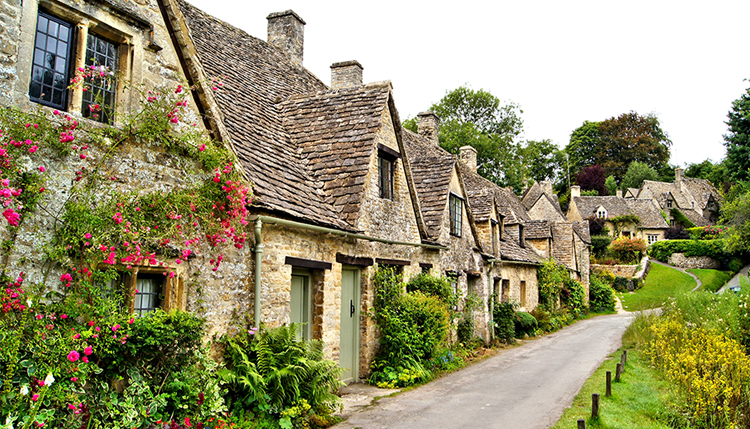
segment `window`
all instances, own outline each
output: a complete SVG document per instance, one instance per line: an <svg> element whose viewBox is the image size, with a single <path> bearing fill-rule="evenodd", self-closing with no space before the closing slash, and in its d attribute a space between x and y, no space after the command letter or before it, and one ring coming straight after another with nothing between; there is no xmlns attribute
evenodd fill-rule
<svg viewBox="0 0 750 429"><path fill-rule="evenodd" d="M451 193L449 199L450 225L450 234L456 236L460 237L462 230L462 199L456 195Z"/></svg>
<svg viewBox="0 0 750 429"><path fill-rule="evenodd" d="M110 279L103 281L99 284L103 299L115 299L119 296L126 295L125 306L129 311L140 317L161 308L167 311L174 308L180 309L184 307L183 299L184 287L182 280L178 277L169 277L163 268L147 267L138 267L137 271L133 272L127 271L114 272Z"/></svg>
<svg viewBox="0 0 750 429"><path fill-rule="evenodd" d="M454 296L458 298L459 294L458 287L458 275L456 272L452 271L448 271L447 273L446 271L446 277L449 283ZM453 310L457 310L458 308L459 307L455 306L454 305Z"/></svg>
<svg viewBox="0 0 750 429"><path fill-rule="evenodd" d="M510 280L508 279L502 279L501 300L503 302L508 302L510 298Z"/></svg>
<svg viewBox="0 0 750 429"><path fill-rule="evenodd" d="M603 207L599 207L597 211L597 218L602 219L606 219L607 215L607 211Z"/></svg>
<svg viewBox="0 0 750 429"><path fill-rule="evenodd" d="M674 228L676 226L676 222L675 219L670 219L669 221L670 227Z"/></svg>
<svg viewBox="0 0 750 429"><path fill-rule="evenodd" d="M650 245L658 241L659 241L659 236L654 234L648 234L647 236L648 244Z"/></svg>
<svg viewBox="0 0 750 429"><path fill-rule="evenodd" d="M523 308L526 304L527 299L526 294L526 281L522 280L520 283L520 297L521 305Z"/></svg>
<svg viewBox="0 0 750 429"><path fill-rule="evenodd" d="M67 109L67 88L70 75L73 31L72 24L41 12L38 16L34 48L31 80L29 88L29 96L31 100L42 104L61 109Z"/></svg>
<svg viewBox="0 0 750 429"><path fill-rule="evenodd" d="M290 305L291 309L290 322L300 325L299 327L302 339L307 340L312 340L312 303L310 281L310 274L308 270L293 269L291 284L291 296Z"/></svg>
<svg viewBox="0 0 750 429"><path fill-rule="evenodd" d="M672 208L673 204L672 200L671 199L667 199L666 203L667 207L668 208Z"/></svg>
<svg viewBox="0 0 750 429"><path fill-rule="evenodd" d="M394 160L385 157L381 155L378 158L379 185L380 197L386 199L393 200L393 168Z"/></svg>
<svg viewBox="0 0 750 429"><path fill-rule="evenodd" d="M498 251L499 227L498 222L494 220L491 220L491 225L492 245L492 249L493 255L497 255Z"/></svg>
<svg viewBox="0 0 750 429"><path fill-rule="evenodd" d="M115 44L93 34L88 34L86 54L86 66L104 67L105 76L86 79L89 89L83 93L82 113L84 117L106 123L111 123L115 105L116 95L116 80L109 73L117 70L117 48Z"/></svg>
<svg viewBox="0 0 750 429"><path fill-rule="evenodd" d="M162 300L162 290L165 276L153 275L142 275L137 276L136 283L136 288L133 300L133 312L138 316L143 316L160 308Z"/></svg>

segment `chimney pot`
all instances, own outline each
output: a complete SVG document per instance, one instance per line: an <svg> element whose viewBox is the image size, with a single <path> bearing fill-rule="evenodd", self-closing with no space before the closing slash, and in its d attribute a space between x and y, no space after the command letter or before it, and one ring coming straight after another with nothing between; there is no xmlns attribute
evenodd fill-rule
<svg viewBox="0 0 750 429"><path fill-rule="evenodd" d="M362 76L363 68L359 62L355 61L347 61L345 62L339 62L331 65L331 88L335 89L362 86L363 80Z"/></svg>
<svg viewBox="0 0 750 429"><path fill-rule="evenodd" d="M439 118L434 112L426 111L418 114L418 133L435 145L439 145Z"/></svg>
<svg viewBox="0 0 750 429"><path fill-rule="evenodd" d="M617 188L616 191L616 196L619 198L623 198L623 192L621 188Z"/></svg>
<svg viewBox="0 0 750 429"><path fill-rule="evenodd" d="M304 29L305 21L290 9L283 12L272 13L267 16L268 24L268 43L281 51L290 59L292 63L298 66L302 66L303 56L304 34Z"/></svg>
<svg viewBox="0 0 750 429"><path fill-rule="evenodd" d="M571 185L570 194L571 198L578 197L582 196L581 195L581 189L579 185L573 185L572 187Z"/></svg>
<svg viewBox="0 0 750 429"><path fill-rule="evenodd" d="M463 146L459 148L460 154L460 161L464 163L470 170L476 172L477 170L477 153L476 149L471 146Z"/></svg>

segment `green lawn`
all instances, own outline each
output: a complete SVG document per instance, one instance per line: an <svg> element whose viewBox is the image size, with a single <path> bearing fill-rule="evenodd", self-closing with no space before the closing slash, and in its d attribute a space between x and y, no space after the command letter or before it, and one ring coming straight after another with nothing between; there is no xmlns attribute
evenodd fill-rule
<svg viewBox="0 0 750 429"><path fill-rule="evenodd" d="M587 419L587 429L669 429L668 425L656 420L658 415L664 415L664 405L669 402L670 386L668 382L662 380L658 373L650 367L647 360L631 348L628 352L628 361L620 383L614 382L616 363L620 360L621 351L612 354L595 372L587 381L575 398L571 407L565 410L561 418L551 429L576 429L578 420L582 418ZM598 421L591 421L591 402L593 393L600 393L600 416ZM605 397L606 371L612 371L612 397Z"/></svg>
<svg viewBox="0 0 750 429"><path fill-rule="evenodd" d="M693 278L687 274L665 266L657 264L651 264L651 268L643 287L633 293L619 293L624 309L628 311L636 311L653 308L660 307L665 303L667 299L681 293L689 291L696 287L697 284Z"/></svg>
<svg viewBox="0 0 750 429"><path fill-rule="evenodd" d="M697 276L701 280L702 284L701 290L706 290L711 292L715 292L719 290L732 276L731 272L708 269L689 269L687 271Z"/></svg>

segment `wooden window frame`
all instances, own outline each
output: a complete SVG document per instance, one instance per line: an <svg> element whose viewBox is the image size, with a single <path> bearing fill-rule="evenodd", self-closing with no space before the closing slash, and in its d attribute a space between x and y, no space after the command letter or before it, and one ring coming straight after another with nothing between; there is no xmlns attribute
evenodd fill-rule
<svg viewBox="0 0 750 429"><path fill-rule="evenodd" d="M450 234L457 237L461 237L462 233L463 205L464 199L456 194L451 192L449 195L449 207L450 229Z"/></svg>
<svg viewBox="0 0 750 429"><path fill-rule="evenodd" d="M74 47L76 40L75 24L40 9L37 15L34 40L32 48L31 71L28 93L31 101L50 107L62 110L67 110L68 106L69 92L68 87L73 70L75 70ZM60 71L56 66L57 58L61 56L59 46L62 39L58 37L61 26L68 29L68 34L64 41L67 45L65 52L65 63ZM61 94L59 103L55 102L54 84L56 75L62 75L63 88L57 92ZM56 24L57 30L53 38L55 43L54 53L48 51L50 40L49 27L51 22ZM34 80L34 71L41 69L41 80ZM46 63L48 54L53 55L53 63L49 68ZM39 96L32 95L35 83L39 85ZM45 77L49 71L52 75L51 83L45 83ZM47 25L44 30L40 30L40 24L44 19ZM49 95L50 100L44 100L43 95ZM45 92L45 87L49 87L50 93Z"/></svg>
<svg viewBox="0 0 750 429"><path fill-rule="evenodd" d="M169 277L170 268L154 267L135 267L132 271L124 269L124 267L115 267L115 270L119 272L122 278L122 289L126 295L125 305L130 314L134 314L135 310L134 306L137 287L137 281L139 275L158 278L157 276L163 276L164 280L161 283L159 299L160 303L158 307L165 311L169 311L174 309L181 310L185 310L185 289L183 279L177 275L173 277Z"/></svg>

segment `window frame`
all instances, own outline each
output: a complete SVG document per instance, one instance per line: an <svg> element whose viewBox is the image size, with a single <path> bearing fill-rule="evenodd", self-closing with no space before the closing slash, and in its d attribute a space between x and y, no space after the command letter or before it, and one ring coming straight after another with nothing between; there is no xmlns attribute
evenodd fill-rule
<svg viewBox="0 0 750 429"><path fill-rule="evenodd" d="M378 177L379 197L382 199L393 200L393 168L394 162L393 160L379 154L378 159Z"/></svg>
<svg viewBox="0 0 750 429"><path fill-rule="evenodd" d="M463 207L464 199L455 193L451 192L449 195L449 211L450 231L450 235L458 237L461 237L462 233Z"/></svg>
<svg viewBox="0 0 750 429"><path fill-rule="evenodd" d="M36 15L36 19L34 33L34 40L31 51L31 63L27 94L28 94L30 101L46 106L67 111L70 105L70 92L68 88L72 72L75 69L74 46L77 42L77 35L75 24L48 12L40 9ZM65 53L66 64L63 67L65 71L58 71L55 66L50 68L45 65L47 50L49 46L49 21L55 22L58 26L58 35L60 26L68 27L67 46ZM41 96L45 94L44 87L49 86L54 92L54 76L57 74L62 74L64 87L61 91L61 98L60 103L53 102L54 97L54 93L50 94L50 101L44 100ZM40 97L32 96L32 87L35 81L34 76L34 70L38 67L42 67L42 76L46 75L46 71L52 71L53 77L53 82L45 85L43 76L40 86ZM45 38L44 47L42 51L44 58L41 65L36 63L37 50L42 48L38 47L40 35L40 18L47 19L47 28L42 34ZM58 41L55 45L56 58L59 54L58 44L61 39L57 35L53 38Z"/></svg>
<svg viewBox="0 0 750 429"><path fill-rule="evenodd" d="M122 266L111 267L105 265L100 268L104 270L112 269L119 273L117 277L110 280L106 286L106 293L121 293L125 295L124 304L130 314L141 317L157 309L168 311L172 309L185 309L185 296L184 281L180 275L169 277L169 273L177 270L173 267L163 267L139 266L129 270ZM161 280L157 282L158 298L158 305L145 312L138 312L144 308L135 309L136 296L140 294L137 287L139 278L150 278Z"/></svg>
<svg viewBox="0 0 750 429"><path fill-rule="evenodd" d="M109 39L94 32L87 33L84 60L85 67L104 65L109 70L114 73L110 84L113 88L107 88L98 85L90 78L86 79L86 83L90 86L90 90L82 92L81 112L82 116L95 121L109 124L113 123L116 104L118 84L117 76L119 65L119 44ZM98 64L98 58L94 59L92 56L99 57L99 47L100 42L106 45L108 51L111 45L114 55L110 56L107 52L104 57L106 64ZM101 103L99 118L91 110L89 106ZM103 101L93 98L94 91L103 92ZM106 99L107 95L110 95L110 102L107 106ZM93 41L97 45L92 48L91 44ZM112 66L109 63L110 58Z"/></svg>
<svg viewBox="0 0 750 429"><path fill-rule="evenodd" d="M647 234L647 237L648 245L650 245L658 241L659 241L659 235L657 234Z"/></svg>

